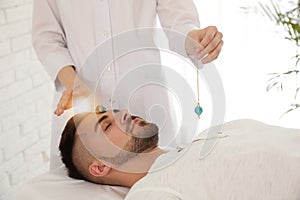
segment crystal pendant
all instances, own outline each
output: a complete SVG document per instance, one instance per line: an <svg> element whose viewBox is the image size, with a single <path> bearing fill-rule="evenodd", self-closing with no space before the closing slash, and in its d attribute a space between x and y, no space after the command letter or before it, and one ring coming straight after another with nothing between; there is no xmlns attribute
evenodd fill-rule
<svg viewBox="0 0 300 200"><path fill-rule="evenodd" d="M97 105L95 109L95 112L98 113L104 112L108 110L103 106L101 105Z"/></svg>
<svg viewBox="0 0 300 200"><path fill-rule="evenodd" d="M202 114L203 110L203 109L199 104L198 102L197 107L196 105L194 112L195 110L195 112L198 116L200 119L200 115Z"/></svg>

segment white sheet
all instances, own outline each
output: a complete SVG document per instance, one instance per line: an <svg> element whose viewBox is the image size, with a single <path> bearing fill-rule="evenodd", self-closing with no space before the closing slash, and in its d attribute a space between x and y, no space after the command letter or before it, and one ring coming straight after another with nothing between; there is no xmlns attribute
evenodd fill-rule
<svg viewBox="0 0 300 200"><path fill-rule="evenodd" d="M81 180L76 180L68 177L65 167L61 167L50 171L33 179L19 189L17 193L11 198L14 200L120 200L124 199L129 189L125 187L109 186L99 185L91 183Z"/></svg>
<svg viewBox="0 0 300 200"><path fill-rule="evenodd" d="M208 199L233 199L233 197L242 197L234 199L262 199L261 197L265 196L269 197L268 190L261 186L261 192L252 192L258 184L264 186L268 180L273 180L267 184L275 190L272 190L272 195L278 198L262 198L265 199L295 199L299 200L300 196L300 134L300 130L286 128L273 126L252 120L238 120L224 124L223 134L228 135L228 137L222 138L206 162L199 166L198 171L203 172L196 183L191 184L190 176L186 175L185 170L169 170L168 173L163 170L159 171L153 179L146 177L138 182L132 189L127 198L140 200L153 199L200 199L196 194L200 194L202 198L209 193L217 198L206 198ZM18 191L15 200L69 200L123 200L130 189L123 187L117 187L98 185L79 180L72 179L67 176L65 168L61 167L38 177L32 180ZM178 184L165 184L165 189L162 184L165 183L159 179L171 172L170 177L180 177L181 183L187 185L191 190L188 194L193 194L195 198L186 198L186 195L180 195L178 190L174 190ZM268 165L261 165L261 170L253 172L251 164L258 169L256 163L260 161ZM226 178L229 173L237 175L235 179L230 179ZM252 191L249 183L255 179L260 180L255 182ZM190 159L186 161L182 158L183 162L180 169L187 163L191 163ZM199 155L197 148L195 162L204 162L197 159ZM189 150L199 147L196 145ZM168 168L177 167L174 165ZM264 180L259 178L264 176ZM284 196L290 198L280 198ZM189 187L190 185L198 187ZM274 174L270 173L274 170ZM158 179L158 183L154 182ZM255 198L251 198L254 194ZM201 144L201 142L195 144Z"/></svg>
<svg viewBox="0 0 300 200"><path fill-rule="evenodd" d="M194 143L189 147L181 151L171 151L160 156L151 167L151 172L132 187L125 200L155 200L160 199L167 200L196 200L200 199L213 200L300 200L300 129L292 129L269 125L253 120L236 120L224 124L223 130L215 147L207 157L200 159L200 152L204 147L204 143L213 140L204 140L206 137L205 132L199 135L198 139L203 138ZM176 161L170 165L170 161Z"/></svg>

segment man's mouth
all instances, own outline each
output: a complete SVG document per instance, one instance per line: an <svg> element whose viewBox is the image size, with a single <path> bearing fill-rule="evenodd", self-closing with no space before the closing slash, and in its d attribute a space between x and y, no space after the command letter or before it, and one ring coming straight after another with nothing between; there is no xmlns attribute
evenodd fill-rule
<svg viewBox="0 0 300 200"><path fill-rule="evenodd" d="M133 123L137 125L139 125L139 124L142 120L139 118L135 118L134 120L133 118Z"/></svg>
<svg viewBox="0 0 300 200"><path fill-rule="evenodd" d="M134 121L134 122L138 120L143 120L143 119L137 116L133 115L131 117L132 121Z"/></svg>
<svg viewBox="0 0 300 200"><path fill-rule="evenodd" d="M131 116L131 117L133 124L141 126L144 126L148 124L143 118L136 116Z"/></svg>

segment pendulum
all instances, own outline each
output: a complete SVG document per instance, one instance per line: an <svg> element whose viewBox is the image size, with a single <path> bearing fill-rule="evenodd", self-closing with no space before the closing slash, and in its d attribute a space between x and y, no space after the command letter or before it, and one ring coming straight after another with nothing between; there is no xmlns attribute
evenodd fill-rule
<svg viewBox="0 0 300 200"><path fill-rule="evenodd" d="M201 114L202 114L203 110L203 109L200 105L199 90L199 73L198 60L196 54L195 56L195 64L197 72L197 96L198 100L197 105L194 110L194 111L198 116L199 119Z"/></svg>
<svg viewBox="0 0 300 200"><path fill-rule="evenodd" d="M199 119L201 114L202 114L203 110L199 103L198 102L197 107L196 105L194 112L195 110L195 112L198 116Z"/></svg>
<svg viewBox="0 0 300 200"><path fill-rule="evenodd" d="M197 105L194 110L195 112L198 116L199 119L201 114L202 114L203 110L203 109L200 105L199 90L199 73L198 60L196 54L195 56L195 64L197 72L197 98L198 100Z"/></svg>
<svg viewBox="0 0 300 200"><path fill-rule="evenodd" d="M101 113L107 111L107 109L102 105L97 105L95 109L96 114L97 113Z"/></svg>

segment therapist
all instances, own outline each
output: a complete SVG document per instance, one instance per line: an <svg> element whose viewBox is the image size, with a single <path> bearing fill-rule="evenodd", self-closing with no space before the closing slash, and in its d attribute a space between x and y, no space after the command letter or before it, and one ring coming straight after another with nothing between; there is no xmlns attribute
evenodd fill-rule
<svg viewBox="0 0 300 200"><path fill-rule="evenodd" d="M215 27L211 26L200 30L199 18L194 4L192 0L93 0L85 1L77 0L33 0L33 26L32 35L34 48L39 59L55 84L56 90L54 101L56 107L53 118L52 125L51 155L50 168L55 168L61 165L58 149L57 151L60 135L66 122L72 114L68 111L72 106L72 98L78 96L87 96L89 93L88 89L82 81L76 81L76 75L82 66L85 60L98 44L119 33L130 30L147 27L156 27L156 17L157 15L163 28L170 29L181 33L191 38L199 43L202 48L195 49L199 59L202 59L202 63L208 63L217 58L221 50L223 44L222 35ZM176 42L169 38L171 44Z"/></svg>

